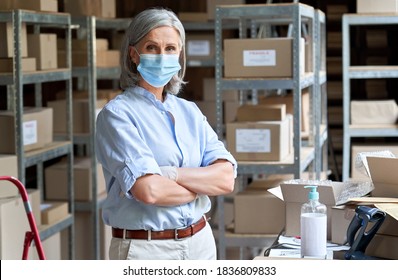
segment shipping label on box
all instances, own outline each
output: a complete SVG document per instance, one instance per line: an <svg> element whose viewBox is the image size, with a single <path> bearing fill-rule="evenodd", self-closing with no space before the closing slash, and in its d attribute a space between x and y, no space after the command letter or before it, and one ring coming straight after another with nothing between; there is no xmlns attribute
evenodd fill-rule
<svg viewBox="0 0 398 280"><path fill-rule="evenodd" d="M240 78L244 77L261 78L289 78L293 77L293 38L263 38L259 39L224 39L224 76L227 78ZM300 42L299 58L300 74L305 72L305 47L304 39L301 37Z"/></svg>
<svg viewBox="0 0 398 280"><path fill-rule="evenodd" d="M237 122L227 123L227 142L228 148L237 160L252 160L256 161L261 160L267 161L269 160L278 161L282 160L292 151L292 141L289 139L292 137L290 128L291 116L289 115L283 121L265 122Z"/></svg>
<svg viewBox="0 0 398 280"><path fill-rule="evenodd" d="M243 128L241 129L236 129L235 133L236 141L236 153L267 153L271 152L271 129L247 129Z"/></svg>
<svg viewBox="0 0 398 280"><path fill-rule="evenodd" d="M243 53L243 66L247 67L252 66L276 66L276 51L271 49L272 50L244 50Z"/></svg>
<svg viewBox="0 0 398 280"><path fill-rule="evenodd" d="M52 108L38 107L25 107L23 114L23 135L21 135L23 141L25 152L40 148L42 148L53 141L53 121L52 123L53 116L53 112ZM0 126L4 130L4 135L8 135L8 137L4 137L0 143L0 153L9 154L15 154L15 142L16 144L14 129L15 131L15 114L11 111L0 111Z"/></svg>
<svg viewBox="0 0 398 280"><path fill-rule="evenodd" d="M187 60L190 65L196 61L199 63L204 60L213 60L215 55L215 51L214 34L188 34L186 38L186 44Z"/></svg>

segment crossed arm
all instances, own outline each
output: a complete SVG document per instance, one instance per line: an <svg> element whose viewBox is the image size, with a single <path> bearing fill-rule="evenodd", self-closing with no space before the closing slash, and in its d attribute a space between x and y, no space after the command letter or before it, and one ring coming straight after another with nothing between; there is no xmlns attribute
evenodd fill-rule
<svg viewBox="0 0 398 280"><path fill-rule="evenodd" d="M226 194L232 192L234 187L234 171L233 166L228 160L218 159L210 165L205 167L187 168L177 168L178 175L175 181L166 177L155 174L148 174L137 179L131 192L134 197L144 203L165 206L170 206L184 204L192 201L196 198L198 194L203 194L211 196Z"/></svg>

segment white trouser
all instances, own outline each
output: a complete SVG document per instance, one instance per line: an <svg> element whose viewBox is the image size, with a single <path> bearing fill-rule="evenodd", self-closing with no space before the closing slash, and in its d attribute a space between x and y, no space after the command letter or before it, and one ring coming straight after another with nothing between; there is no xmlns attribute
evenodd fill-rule
<svg viewBox="0 0 398 280"><path fill-rule="evenodd" d="M210 225L207 222L205 227L194 235L190 237L179 240L170 239L162 240L150 240L132 239L112 238L109 250L109 258L112 260L164 260L216 260L216 246L214 236Z"/></svg>

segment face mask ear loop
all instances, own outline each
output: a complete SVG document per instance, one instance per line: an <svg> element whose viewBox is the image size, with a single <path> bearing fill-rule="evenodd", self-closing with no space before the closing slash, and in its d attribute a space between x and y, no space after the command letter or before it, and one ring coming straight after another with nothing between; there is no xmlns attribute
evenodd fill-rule
<svg viewBox="0 0 398 280"><path fill-rule="evenodd" d="M140 54L134 45L132 45L132 46L136 52L139 56L140 58ZM133 58L131 58L132 61L135 65L135 67L138 67L138 62L137 64L134 60L133 62Z"/></svg>

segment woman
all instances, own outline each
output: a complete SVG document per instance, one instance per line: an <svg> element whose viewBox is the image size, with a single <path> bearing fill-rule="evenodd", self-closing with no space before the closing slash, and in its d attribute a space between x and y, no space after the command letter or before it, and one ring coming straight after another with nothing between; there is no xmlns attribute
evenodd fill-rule
<svg viewBox="0 0 398 280"><path fill-rule="evenodd" d="M183 79L186 65L185 46L185 31L180 21L173 12L160 8L152 8L142 12L133 19L126 33L121 56L121 86L124 92L106 105L97 118L96 146L98 159L103 167L108 194L102 208L104 222L112 227L113 236L109 253L110 259L216 259L216 248L213 233L205 215L211 208L209 196L223 195L233 191L237 167L236 161L226 149L195 104L176 96L184 83Z"/></svg>

